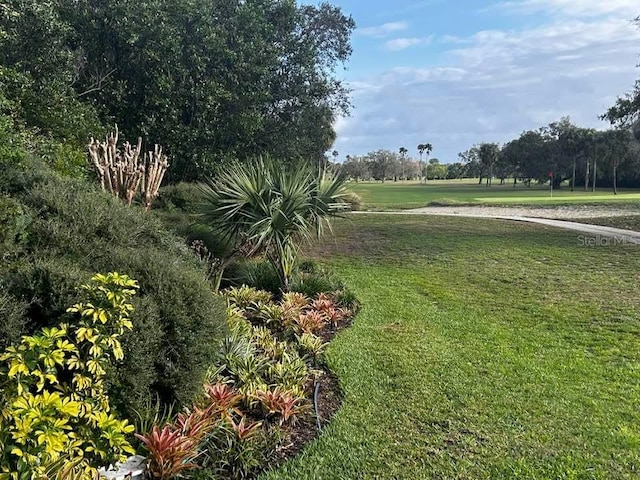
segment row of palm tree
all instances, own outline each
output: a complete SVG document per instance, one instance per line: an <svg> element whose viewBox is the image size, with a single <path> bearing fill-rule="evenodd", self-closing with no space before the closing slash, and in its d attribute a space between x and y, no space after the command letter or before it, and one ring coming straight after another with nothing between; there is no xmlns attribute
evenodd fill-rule
<svg viewBox="0 0 640 480"><path fill-rule="evenodd" d="M422 161L423 157L423 156L426 152L427 158L431 152L432 152L433 148L432 144L428 143L424 143L426 144L419 144L417 147L420 157L420 161ZM404 158L408 152L407 148L403 147L400 147L399 152L402 158L404 159Z"/></svg>
<svg viewBox="0 0 640 480"><path fill-rule="evenodd" d="M427 158L434 148L429 142L424 144L419 144L417 147L420 157L420 164L422 164L423 156L426 152ZM399 153L401 157L402 161L402 169L403 167L402 176L403 180L405 177L404 166L404 162L407 152L408 154L408 149L403 146L399 148ZM426 179L426 174L425 177Z"/></svg>

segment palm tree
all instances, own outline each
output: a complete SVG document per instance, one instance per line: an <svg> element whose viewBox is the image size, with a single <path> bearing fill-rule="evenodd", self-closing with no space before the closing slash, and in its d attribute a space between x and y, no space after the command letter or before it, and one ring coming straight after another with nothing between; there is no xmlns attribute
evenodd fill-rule
<svg viewBox="0 0 640 480"><path fill-rule="evenodd" d="M401 157L402 171L402 182L404 182L405 178L405 157L408 152L408 150L404 147L400 147L399 152Z"/></svg>
<svg viewBox="0 0 640 480"><path fill-rule="evenodd" d="M425 143L427 144L420 144L417 146L420 156L420 162L422 167L422 157L425 152L426 152L427 156L428 157L431 152L433 148L431 144L429 143ZM425 176L425 184L426 182L426 174Z"/></svg>
<svg viewBox="0 0 640 480"><path fill-rule="evenodd" d="M216 288L219 288L224 268L235 258L242 256L249 258L263 254L273 266L280 278L284 290L288 290L290 278L294 270L301 245L321 235L330 218L347 209L347 205L343 200L347 193L343 177L325 171L316 176L309 167L287 168L274 160L260 158L245 164L233 163L216 178L200 185L204 198L202 214L217 230L230 245L225 258L220 260L220 267L216 277Z"/></svg>

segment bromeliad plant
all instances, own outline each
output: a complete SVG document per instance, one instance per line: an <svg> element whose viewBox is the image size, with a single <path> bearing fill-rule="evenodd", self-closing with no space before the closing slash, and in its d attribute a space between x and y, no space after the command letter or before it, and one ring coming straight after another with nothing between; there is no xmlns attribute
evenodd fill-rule
<svg viewBox="0 0 640 480"><path fill-rule="evenodd" d="M220 473L214 478L246 478L246 471L256 466L227 461L231 451L241 454L236 460L241 459L246 452L254 448L252 443L263 423L249 420L239 407L243 397L238 391L226 384L205 385L205 398L201 403L179 414L174 422L170 422L161 427L155 425L152 430L143 435L135 434L148 451L148 474L152 480L171 480L184 477L191 471L204 468Z"/></svg>
<svg viewBox="0 0 640 480"><path fill-rule="evenodd" d="M302 399L279 387L265 391L258 391L257 396L268 417L274 415L279 417L281 425L291 420L295 421L297 417L309 409L309 404Z"/></svg>
<svg viewBox="0 0 640 480"><path fill-rule="evenodd" d="M0 356L0 480L32 480L59 476L65 470L75 478L91 479L96 478L98 468L124 459L135 452L126 438L134 429L126 420L119 420L111 412L104 382L107 367L112 361L122 360L123 353L119 337L132 326L129 316L133 309L130 300L138 287L135 281L123 274L94 275L91 284L81 287L87 296L87 302L74 305L68 311L79 316L78 324L71 326L66 324L44 329L37 335L24 337L19 345L10 347Z"/></svg>
<svg viewBox="0 0 640 480"><path fill-rule="evenodd" d="M332 295L319 295L313 300L300 293L284 293L278 302L267 292L243 286L225 291L228 304L228 322L231 335L221 343L218 358L212 366L202 396L192 408L179 414L175 420L162 425L157 425L142 435L137 435L148 451L149 474L153 480L166 480L185 477L243 479L267 465L290 428L311 408L313 377L322 373L317 370L320 356L326 346L321 337L313 333L330 328L341 311Z"/></svg>
<svg viewBox="0 0 640 480"><path fill-rule="evenodd" d="M142 442L149 452L148 472L154 480L170 480L178 477L185 472L199 468L195 460L198 455L198 444L196 439L186 434L180 428L173 428L169 425L165 425L162 429L155 425L151 431L144 435L136 435Z"/></svg>

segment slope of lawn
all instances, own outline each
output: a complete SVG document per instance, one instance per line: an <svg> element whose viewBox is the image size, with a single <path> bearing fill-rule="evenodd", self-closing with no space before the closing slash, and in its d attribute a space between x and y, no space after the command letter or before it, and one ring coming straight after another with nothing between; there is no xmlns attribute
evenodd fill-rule
<svg viewBox="0 0 640 480"><path fill-rule="evenodd" d="M330 366L339 377L344 394L344 404L322 435L296 458L262 478L273 479L606 479L637 478L640 474L640 297L637 293L640 267L640 246L580 247L579 235L540 226L486 220L432 217L361 216L340 221L335 228L336 236L309 253L327 263L353 287L365 305L354 325L334 339L327 353Z"/></svg>
<svg viewBox="0 0 640 480"><path fill-rule="evenodd" d="M503 205L532 205L547 206L582 203L589 204L606 203L640 205L640 192L636 190L620 190L617 196L609 189L600 189L594 193L579 189L573 192L567 186L555 191L551 197L548 185L526 187L520 184L515 188L510 183L500 186L497 181L490 189L471 180L448 180L446 181L429 181L426 185L415 182L355 183L351 184L351 189L361 196L365 208L373 210L422 207L430 204L443 205L476 204Z"/></svg>

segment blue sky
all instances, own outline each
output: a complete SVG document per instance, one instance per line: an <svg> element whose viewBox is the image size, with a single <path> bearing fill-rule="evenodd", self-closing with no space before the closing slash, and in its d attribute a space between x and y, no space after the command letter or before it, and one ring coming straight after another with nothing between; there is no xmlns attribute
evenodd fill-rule
<svg viewBox="0 0 640 480"><path fill-rule="evenodd" d="M640 14L640 3L636 0L409 0L384 1L330 0L355 18L357 28L352 39L353 55L345 71L337 72L351 87L354 108L350 117L338 119L335 126L338 136L335 146L342 160L347 154L360 155L381 148L395 150L404 145L415 157L417 144L429 142L434 145L433 155L446 163L456 161L458 153L481 141L507 142L524 130L541 127L566 115L582 126L607 128L598 118L639 76L640 32L631 20Z"/></svg>

